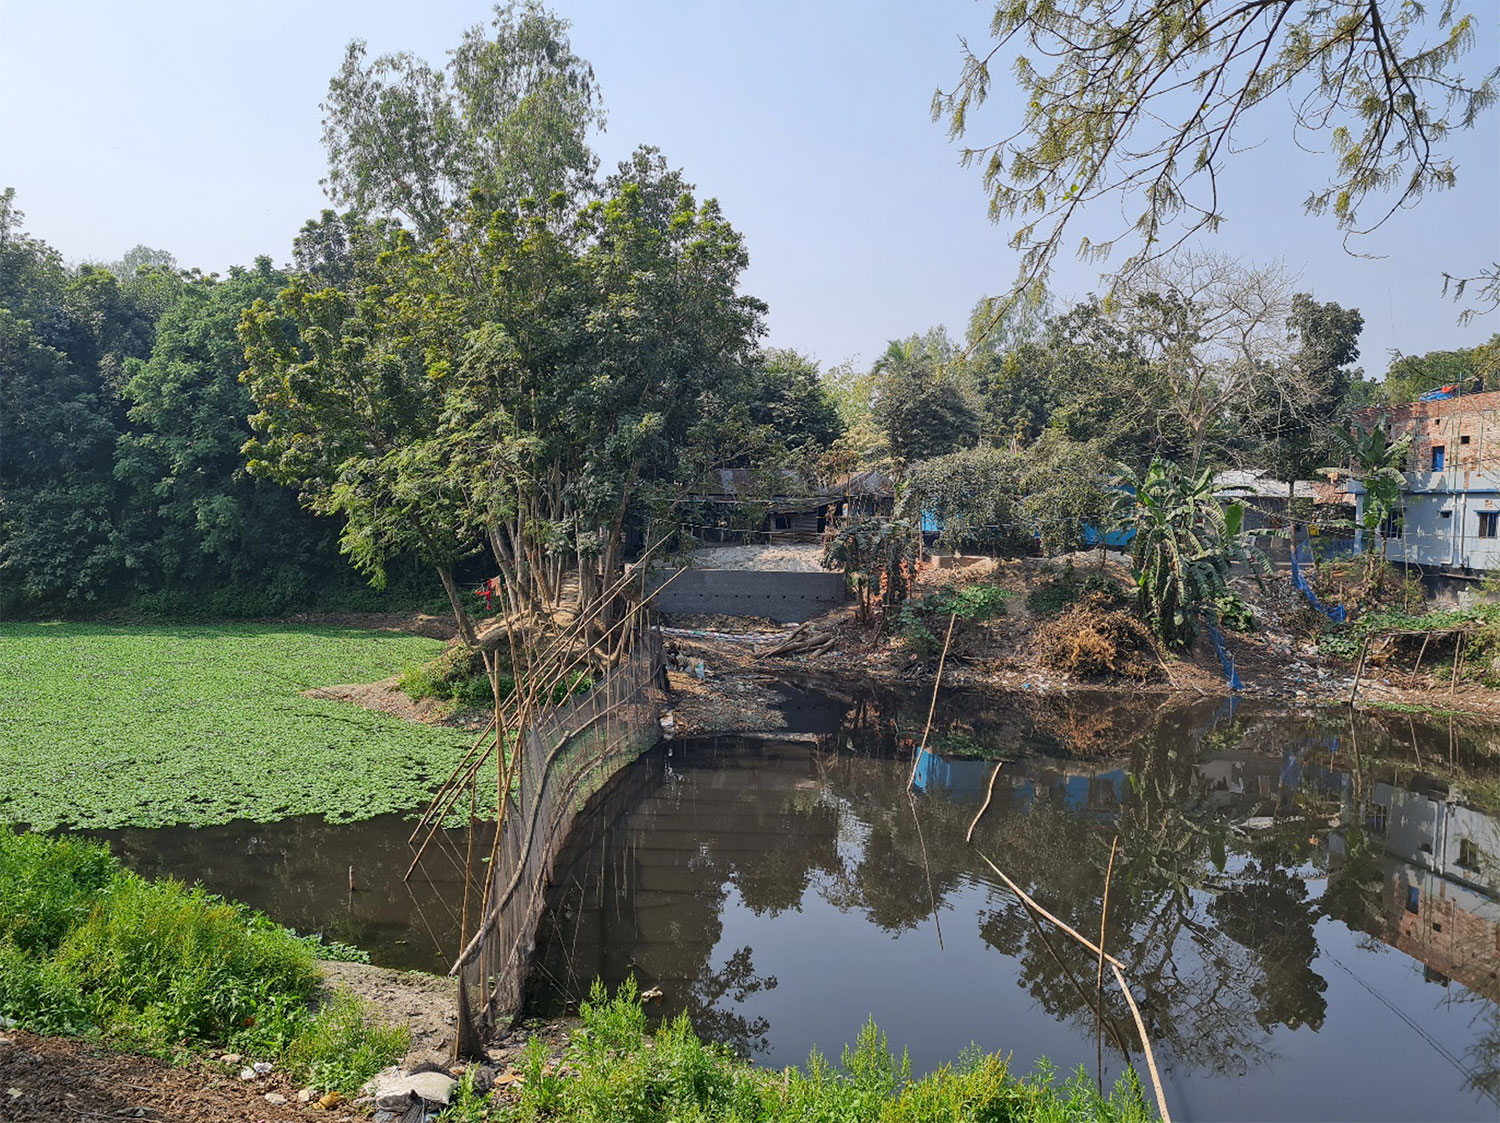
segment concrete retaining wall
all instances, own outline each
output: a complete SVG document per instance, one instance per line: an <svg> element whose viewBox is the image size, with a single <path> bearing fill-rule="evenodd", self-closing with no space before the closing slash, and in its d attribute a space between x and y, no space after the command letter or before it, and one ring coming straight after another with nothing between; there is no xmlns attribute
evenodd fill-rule
<svg viewBox="0 0 1500 1123"><path fill-rule="evenodd" d="M800 623L845 603L847 593L842 575L834 573L778 571L688 569L659 594L656 604L660 611L671 614L715 614L765 617L780 623ZM657 582L666 580L668 574L661 574Z"/></svg>

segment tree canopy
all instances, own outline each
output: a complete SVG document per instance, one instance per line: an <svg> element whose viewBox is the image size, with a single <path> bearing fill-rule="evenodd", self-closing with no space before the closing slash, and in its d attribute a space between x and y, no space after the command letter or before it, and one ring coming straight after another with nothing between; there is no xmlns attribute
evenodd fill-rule
<svg viewBox="0 0 1500 1123"><path fill-rule="evenodd" d="M1453 186L1458 170L1444 148L1451 131L1470 128L1495 101L1498 67L1465 67L1477 17L1455 0L1444 0L1432 10L1407 0L1154 0L1110 5L1095 0L996 0L990 29L993 43L965 47L958 82L933 96L932 117L946 121L951 138L964 139L963 161L981 167L992 219L1016 222L1011 243L1022 253L1021 284L1034 290L1042 285L1068 231L1100 200L1127 200L1124 226L1102 240L1080 242L1083 258L1102 262L1120 243L1129 247L1122 274L1171 254L1185 239L1223 223L1219 181L1238 153L1245 121L1278 95L1291 101L1298 138L1320 134L1331 156L1328 181L1312 188L1304 204L1312 214L1328 213L1347 234L1367 233L1428 192ZM1019 129L1001 138L966 141L996 80L991 68L1010 59L1023 116ZM1494 276L1486 273L1485 299L1498 297Z"/></svg>

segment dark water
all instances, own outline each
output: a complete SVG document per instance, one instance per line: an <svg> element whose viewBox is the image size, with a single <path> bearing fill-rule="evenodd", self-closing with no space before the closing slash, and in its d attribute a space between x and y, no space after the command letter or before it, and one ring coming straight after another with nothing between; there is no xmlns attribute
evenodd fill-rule
<svg viewBox="0 0 1500 1123"><path fill-rule="evenodd" d="M310 815L268 824L241 822L202 828L134 829L88 832L106 841L126 864L149 878L175 877L245 903L304 934L317 933L367 950L377 965L446 973L458 952L466 831L451 831L440 837L409 882L402 881L415 853L408 841L415 823L398 815L386 815L358 823L330 824ZM487 853L488 841L482 841L479 853ZM349 890L351 866L355 890Z"/></svg>
<svg viewBox="0 0 1500 1123"><path fill-rule="evenodd" d="M957 698L941 706L943 752L924 762L915 799L904 793L921 715L892 713L871 700L838 709L839 728L802 741L696 740L655 749L604 791L560 863L532 977L533 1006L544 1012L568 1007L595 976L662 988L664 1013L686 1010L700 1029L771 1065L802 1062L813 1047L835 1056L871 1015L922 1071L955 1058L968 1042L1012 1054L1023 1069L1044 1055L1063 1068L1095 1065L1094 958L1051 930L1040 931L978 855L984 854L1075 928L1097 934L1104 869L1117 831L1121 847L1111 893L1109 949L1131 968L1175 1116L1204 1119L1496 1119L1500 1109L1500 909L1495 900L1500 823L1482 810L1498 775L1484 755L1500 731L1396 717L1299 716L1243 704L1168 706L1076 700L974 705ZM1122 1069L1121 1039L1134 1055L1134 1026L1117 992L1107 994L1104 1078ZM995 766L957 753L1005 757L971 849L963 841ZM828 716L814 705L801 721L826 727Z"/></svg>
<svg viewBox="0 0 1500 1123"><path fill-rule="evenodd" d="M663 989L662 1013L688 1012L700 1029L767 1064L801 1063L813 1046L834 1058L871 1015L922 1071L955 1058L968 1042L1011 1053L1022 1070L1044 1055L1064 1069L1095 1065L1094 958L1050 930L1040 931L978 855L984 854L1075 928L1095 935L1111 839L1121 839L1110 899L1109 950L1129 966L1179 1119L1497 1119L1500 1111L1500 820L1500 728L1393 715L1297 714L1263 705L1088 697L1006 699L944 696L914 799L905 790L927 701L784 687L789 736L676 742L650 752L594 798L559 866L532 973L532 1006L541 1013L570 1007L596 976ZM115 851L149 876L176 875L253 904L285 923L360 945L382 964L445 971L457 947L464 836L455 832L408 886L410 821L389 817L346 826L303 820L191 830L109 832ZM1106 1001L1105 1079L1135 1055L1133 1022L1115 991ZM969 845L963 839L995 775L993 798Z"/></svg>

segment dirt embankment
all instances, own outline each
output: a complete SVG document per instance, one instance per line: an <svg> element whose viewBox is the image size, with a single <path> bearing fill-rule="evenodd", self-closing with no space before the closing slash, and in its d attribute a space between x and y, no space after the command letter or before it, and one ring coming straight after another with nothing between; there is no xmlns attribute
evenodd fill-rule
<svg viewBox="0 0 1500 1123"><path fill-rule="evenodd" d="M1000 609L957 619L942 675L945 685L1044 693L1088 689L1140 694L1227 695L1232 690L1224 660L1206 635L1184 654L1164 652L1133 616L1133 586L1122 556L1082 553L1061 559L978 559L927 565L919 573L904 615L885 630L859 620L849 605L794 629L725 617L671 620L669 644L683 696L674 716L684 732L725 730L735 709L756 703L765 683L790 670L845 676L892 684L930 683L936 672L950 612L957 603L966 610L982 599L975 593L988 585L1004 593ZM1307 633L1307 605L1286 576L1271 576L1262 584L1239 578L1234 587L1256 618L1250 631L1223 631L1224 649L1244 695L1279 698L1297 704L1347 703L1354 683L1355 661L1326 655ZM1411 674L1399 658L1372 657L1360 679L1358 702L1500 715L1500 692L1470 683L1451 683L1448 672Z"/></svg>

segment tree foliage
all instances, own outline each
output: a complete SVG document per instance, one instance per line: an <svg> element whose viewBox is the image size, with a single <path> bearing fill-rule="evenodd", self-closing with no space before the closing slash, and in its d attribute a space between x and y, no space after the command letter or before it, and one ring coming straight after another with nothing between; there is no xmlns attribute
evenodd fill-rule
<svg viewBox="0 0 1500 1123"><path fill-rule="evenodd" d="M546 200L556 193L575 201L588 194L598 162L588 143L590 130L603 124L603 109L591 66L572 52L567 35L569 24L532 1L496 6L489 36L479 24L466 31L445 68L439 69L405 51L368 60L364 41L351 41L323 104L323 141L329 162L324 186L332 200L362 216L400 216L425 242L444 231L451 211L462 206L471 190L480 190L493 205L511 207L524 197Z"/></svg>
<svg viewBox="0 0 1500 1123"><path fill-rule="evenodd" d="M1125 471L1120 478L1132 489L1136 499L1133 521L1132 566L1137 585L1139 614L1168 646L1184 650L1192 644L1203 620L1218 622L1218 604L1227 597L1230 564L1251 556L1240 528L1244 509L1236 503L1223 508L1213 495L1213 473L1209 468L1190 476L1172 461L1154 460L1142 474Z"/></svg>
<svg viewBox="0 0 1500 1123"><path fill-rule="evenodd" d="M1124 228L1103 240L1081 242L1082 257L1101 261L1123 240L1131 248L1123 273L1168 255L1187 238L1224 221L1218 189L1247 117L1276 95L1291 99L1298 135L1324 134L1332 159L1328 183L1312 190L1304 204L1311 213L1329 213L1346 233L1366 233L1427 192L1453 186L1457 172L1443 145L1452 130L1470 128L1495 99L1496 67L1473 73L1462 64L1475 39L1475 15L1446 0L1430 15L1424 6L1402 0L1150 0L1144 3L1106 4L1093 0L997 0L990 29L994 42L978 50L966 46L957 85L933 96L932 111L956 140L971 132L971 117L990 95L993 66L1014 56L1013 71L1023 109L1021 126L1008 137L963 147L964 163L981 166L992 219L1016 221L1011 243L1022 252L1021 283L1034 287L1043 281L1068 229L1101 198L1137 200Z"/></svg>

